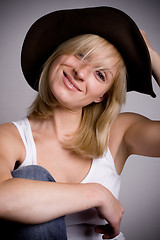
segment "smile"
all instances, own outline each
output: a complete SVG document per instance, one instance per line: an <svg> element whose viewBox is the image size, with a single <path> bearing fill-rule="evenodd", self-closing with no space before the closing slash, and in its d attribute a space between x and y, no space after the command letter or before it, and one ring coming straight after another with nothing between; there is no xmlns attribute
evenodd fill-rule
<svg viewBox="0 0 160 240"><path fill-rule="evenodd" d="M64 79L64 83L68 89L69 88L71 90L76 91L80 91L81 92L80 88L78 86L74 80L73 81L72 77L64 72L63 71Z"/></svg>

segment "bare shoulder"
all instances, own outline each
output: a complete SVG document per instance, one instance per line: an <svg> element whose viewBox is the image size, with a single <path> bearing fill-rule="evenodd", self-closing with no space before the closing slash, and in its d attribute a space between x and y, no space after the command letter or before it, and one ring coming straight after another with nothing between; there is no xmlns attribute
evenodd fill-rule
<svg viewBox="0 0 160 240"><path fill-rule="evenodd" d="M130 115L132 116L127 117L125 125L125 130L123 139L126 145L128 152L129 155L133 154L146 156L151 157L159 157L160 155L160 121L155 121L141 115L135 114Z"/></svg>
<svg viewBox="0 0 160 240"><path fill-rule="evenodd" d="M139 114L130 112L126 112L124 113L120 113L114 122L111 128L110 137L112 142L112 139L114 139L114 142L117 141L120 143L123 139L124 135L128 132L128 130L132 129L133 127L139 125L136 123L142 124L151 120Z"/></svg>
<svg viewBox="0 0 160 240"><path fill-rule="evenodd" d="M136 113L130 112L124 112L119 114L117 119L115 120L118 121L123 121L128 122L129 121L130 122L142 119L143 118L144 119L145 118L147 118L142 115Z"/></svg>
<svg viewBox="0 0 160 240"><path fill-rule="evenodd" d="M15 141L19 139L19 135L17 130L15 126L11 123L3 123L5 124L0 124L0 139L1 143L5 142L8 143L13 140Z"/></svg>
<svg viewBox="0 0 160 240"><path fill-rule="evenodd" d="M134 124L140 122L145 122L143 121L148 120L147 118L141 115L134 113L127 112L125 113L120 113L114 122L111 128L110 134L109 145L109 146L112 151L114 156L115 155L116 157L117 152L122 144L124 144L124 138L129 129L138 124Z"/></svg>
<svg viewBox="0 0 160 240"><path fill-rule="evenodd" d="M126 130L133 124L140 121L149 120L149 119L139 114L130 112L126 112L124 113L120 113L113 124L112 129L115 129L115 127L117 132L118 128L120 132L121 130L124 134Z"/></svg>
<svg viewBox="0 0 160 240"><path fill-rule="evenodd" d="M5 166L8 170L12 171L14 168L16 161L19 161L24 153L24 146L20 136L16 127L11 123L6 123L4 124L0 124L0 163L1 169Z"/></svg>
<svg viewBox="0 0 160 240"><path fill-rule="evenodd" d="M123 140L123 138L127 129L133 120L133 119L135 116L135 114L133 113L120 113L116 119L113 123L110 132L109 143L109 147L111 151L113 156L116 157L118 151L121 144Z"/></svg>
<svg viewBox="0 0 160 240"><path fill-rule="evenodd" d="M11 123L2 123L4 124L0 124L0 134L7 133L8 134L12 134L12 136L15 132L16 134L16 129L14 125Z"/></svg>
<svg viewBox="0 0 160 240"><path fill-rule="evenodd" d="M114 159L116 168L118 173L120 174L127 159L131 153L130 152L129 144L130 145L129 141L127 141L128 137L128 135L132 135L127 133L131 131L135 133L135 131L133 128L141 123L142 126L146 120L147 121L148 121L147 118L146 118L141 115L134 113L129 113L131 112L128 113L122 113L118 115L111 128L109 142L109 147L112 155Z"/></svg>

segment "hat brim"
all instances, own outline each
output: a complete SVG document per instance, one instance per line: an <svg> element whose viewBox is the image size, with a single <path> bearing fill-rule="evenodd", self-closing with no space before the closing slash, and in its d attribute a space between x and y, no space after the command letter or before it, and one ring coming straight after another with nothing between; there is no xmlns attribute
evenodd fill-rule
<svg viewBox="0 0 160 240"><path fill-rule="evenodd" d="M25 38L22 49L21 58L22 71L28 83L33 89L38 90L39 77L42 71L42 66L58 46L63 42L78 35L87 34L96 34L106 39L114 45L121 54L127 67L127 91L135 91L155 97L153 90L151 78L151 63L148 50L143 38L135 22L125 13L117 9L109 7L98 7L94 8L75 9L67 10L62 10L50 13L37 20L30 28Z"/></svg>

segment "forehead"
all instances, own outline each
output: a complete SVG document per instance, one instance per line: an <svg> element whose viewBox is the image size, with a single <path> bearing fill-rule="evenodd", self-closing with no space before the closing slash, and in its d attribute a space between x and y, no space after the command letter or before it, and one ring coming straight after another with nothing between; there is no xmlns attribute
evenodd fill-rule
<svg viewBox="0 0 160 240"><path fill-rule="evenodd" d="M116 49L110 44L107 44L109 45L89 48L83 47L77 49L76 53L79 54L79 53L83 55L82 61L86 60L93 64L95 68L106 69L110 70L112 69L113 71L117 69L115 68L118 68L118 64L120 60L120 56Z"/></svg>

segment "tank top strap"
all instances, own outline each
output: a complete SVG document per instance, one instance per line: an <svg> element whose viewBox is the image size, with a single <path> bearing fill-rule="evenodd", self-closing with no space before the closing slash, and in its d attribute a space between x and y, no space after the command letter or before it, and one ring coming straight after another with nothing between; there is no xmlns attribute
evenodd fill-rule
<svg viewBox="0 0 160 240"><path fill-rule="evenodd" d="M24 118L18 121L14 122L12 122L16 127L19 133L24 144L26 150L26 154L25 158L23 162L18 168L20 168L29 165L35 165L37 164L36 155L36 148L32 133L31 128L29 121L27 117Z"/></svg>

